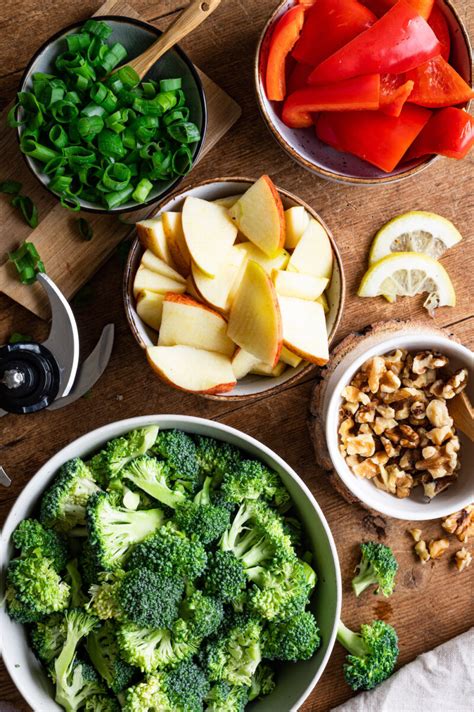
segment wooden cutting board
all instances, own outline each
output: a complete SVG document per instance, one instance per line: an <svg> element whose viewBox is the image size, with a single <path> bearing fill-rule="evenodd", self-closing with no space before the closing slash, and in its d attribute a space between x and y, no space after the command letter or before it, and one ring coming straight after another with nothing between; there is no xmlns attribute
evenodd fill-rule
<svg viewBox="0 0 474 712"><path fill-rule="evenodd" d="M132 230L131 226L138 220L153 212L154 207L119 217L96 214L84 214L93 228L94 236L91 242L82 241L77 229L77 213L73 214L61 207L58 203L41 185L31 173L20 153L14 130L6 126L6 118L10 105L0 116L0 152L2 168L0 180L17 180L23 184L23 193L31 198L38 207L40 218L39 226L33 231L24 223L10 204L7 196L0 196L0 291L42 318L49 318L49 304L40 285L27 286L20 284L15 268L5 260L7 251L13 250L26 239L35 244L49 274L69 300L80 289L101 266L117 246ZM208 112L208 124L205 142L199 159L208 153L240 117L241 110L237 103L198 68L206 95ZM97 11L97 15L120 15L139 18L139 14L125 0L107 0Z"/></svg>

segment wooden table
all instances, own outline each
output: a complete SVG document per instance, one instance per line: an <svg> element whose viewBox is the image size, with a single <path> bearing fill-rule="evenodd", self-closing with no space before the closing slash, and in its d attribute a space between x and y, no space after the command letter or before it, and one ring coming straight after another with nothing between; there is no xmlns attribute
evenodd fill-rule
<svg viewBox="0 0 474 712"><path fill-rule="evenodd" d="M371 516L360 507L346 505L315 465L306 419L314 374L298 384L249 405L219 403L172 390L153 377L125 322L121 297L121 260L117 253L91 282L88 292L74 306L85 354L89 352L107 321L116 324L116 346L108 369L90 395L67 409L24 417L8 416L0 420L0 461L14 480L10 489L0 489L0 516L3 521L19 492L41 465L59 449L77 437L104 424L128 417L154 413L189 414L219 420L253 435L279 453L307 482L324 511L335 538L342 568L344 595L343 618L350 627L379 616L395 626L400 636L400 665L470 628L474 623L471 570L459 575L448 557L423 567L413 555L406 522ZM332 228L344 260L348 297L338 338L377 320L392 318L426 318L419 299L405 299L391 306L378 299L366 301L354 296L366 264L368 247L375 230L393 215L411 209L433 210L455 221L465 240L442 260L455 284L458 306L437 311L435 324L449 327L467 346L474 347L474 326L472 289L474 195L472 188L474 154L460 162L441 159L413 180L379 188L347 187L319 180L292 162L271 138L259 116L253 92L253 56L259 33L275 4L274 0L224 0L220 9L182 45L195 62L235 98L244 109L241 120L193 173L192 180L228 175L254 175L269 173L277 184L298 194L316 209ZM0 34L0 106L4 106L13 96L27 60L40 43L62 27L91 15L99 5L99 0L42 0L4 0L1 7ZM397 590L389 601L367 594L357 601L350 591L350 578L358 557L358 542L368 536L391 544L400 562ZM315 691L303 707L304 711L327 711L352 696L342 677L343 651L338 645ZM0 344L15 330L42 339L47 334L47 326L5 298L0 296ZM132 0L135 8L148 20L163 29L187 3L183 0ZM29 710L2 667L0 671L0 706L13 703L17 710ZM458 0L457 5L471 32L474 28L474 4L469 0ZM438 521L421 524L425 536L429 538L441 535Z"/></svg>

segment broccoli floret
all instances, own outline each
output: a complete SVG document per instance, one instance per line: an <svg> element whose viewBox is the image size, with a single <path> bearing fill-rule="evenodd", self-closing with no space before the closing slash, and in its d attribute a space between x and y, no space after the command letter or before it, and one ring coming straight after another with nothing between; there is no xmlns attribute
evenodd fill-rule
<svg viewBox="0 0 474 712"><path fill-rule="evenodd" d="M78 568L77 558L67 563L65 579L70 586L71 590L71 605L75 608L84 606L88 600L82 589L82 577Z"/></svg>
<svg viewBox="0 0 474 712"><path fill-rule="evenodd" d="M262 498L271 503L281 511L286 511L291 505L291 499L278 474L271 470L258 460L242 460L237 467L227 472L223 479L222 489L226 497L231 501L240 503L248 499L255 500Z"/></svg>
<svg viewBox="0 0 474 712"><path fill-rule="evenodd" d="M147 568L138 568L127 572L122 580L117 592L117 599L127 620L146 628L158 628L169 627L178 616L178 608L183 594L184 586L183 580L175 576L164 575Z"/></svg>
<svg viewBox="0 0 474 712"><path fill-rule="evenodd" d="M139 543L155 532L162 524L164 517L163 512L158 509L131 511L122 507L114 506L108 494L99 491L90 498L87 509L87 521L90 543L95 554L97 565L103 570L109 570L120 567L133 546Z"/></svg>
<svg viewBox="0 0 474 712"><path fill-rule="evenodd" d="M127 467L122 470L121 476L135 485L151 496L155 499L169 507L175 508L181 503L186 501L187 497L182 490L177 487L170 476L171 470L167 463L156 459L147 455L144 455L132 461Z"/></svg>
<svg viewBox="0 0 474 712"><path fill-rule="evenodd" d="M261 625L257 619L241 615L237 615L227 631L218 636L214 639L210 639L206 647L204 655L206 660L209 679L214 681L222 680L234 685L242 685L249 686L262 657L260 644L261 636Z"/></svg>
<svg viewBox="0 0 474 712"><path fill-rule="evenodd" d="M98 623L97 618L80 609L71 609L65 613L66 633L65 641L61 651L54 664L54 674L56 682L56 702L64 707L68 712L72 712L78 709L84 704L87 697L105 692L94 669L89 665L79 661L76 654L80 641L89 634Z"/></svg>
<svg viewBox="0 0 474 712"><path fill-rule="evenodd" d="M126 435L112 440L107 443L106 448L94 456L88 463L96 480L104 487L108 486L109 482L115 479L123 468L135 458L146 453L155 443L158 433L158 427L153 425L131 431Z"/></svg>
<svg viewBox="0 0 474 712"><path fill-rule="evenodd" d="M206 574L205 588L208 593L219 598L223 601L228 602L234 601L242 592L246 588L247 579L243 565L234 555L231 551L217 551L209 556L209 564Z"/></svg>
<svg viewBox="0 0 474 712"><path fill-rule="evenodd" d="M184 599L180 608L179 613L180 618L186 621L188 630L192 637L201 640L211 635L217 631L223 620L224 612L222 602L216 598L205 595L201 590L192 590Z"/></svg>
<svg viewBox="0 0 474 712"><path fill-rule="evenodd" d="M91 495L100 490L93 478L91 470L81 459L75 458L62 466L52 485L44 494L41 501L40 514L41 521L45 526L54 528L59 531L66 532L78 527L85 525L86 517L86 506Z"/></svg>
<svg viewBox="0 0 474 712"><path fill-rule="evenodd" d="M49 614L63 610L68 607L70 596L70 587L60 576L56 571L50 559L32 555L26 557L11 560L7 569L7 607L10 617L18 622L32 622L39 621Z"/></svg>
<svg viewBox="0 0 474 712"><path fill-rule="evenodd" d="M135 675L136 670L129 664L120 657L114 626L111 622L106 622L97 629L95 629L88 635L86 647L87 652L95 668L99 674L105 681L110 689L116 694L125 690L130 684Z"/></svg>
<svg viewBox="0 0 474 712"><path fill-rule="evenodd" d="M241 458L241 453L239 449L227 443L219 441L209 437L197 435L195 439L197 447L197 457L202 475L212 477L214 487L218 486L226 473L231 472L239 465Z"/></svg>
<svg viewBox="0 0 474 712"><path fill-rule="evenodd" d="M248 578L253 580L259 576L264 566L267 566L274 556L277 550L271 538L267 536L265 529L261 527L255 516L255 508L250 504L245 503L239 509L230 526L223 534L220 544L221 551L230 551L242 565Z"/></svg>
<svg viewBox="0 0 474 712"><path fill-rule="evenodd" d="M374 584L378 585L375 593L381 593L388 598L393 592L395 582L395 578L398 568L398 563L391 549L383 544L371 541L360 544L362 555L360 563L358 565L358 572L352 581L352 587L356 596L359 596L365 589Z"/></svg>
<svg viewBox="0 0 474 712"><path fill-rule="evenodd" d="M255 585L250 595L250 605L256 613L269 620L286 620L303 611L308 601L316 582L316 575L312 568L306 562L296 559L276 563L267 569L262 569L258 577L254 579Z"/></svg>
<svg viewBox="0 0 474 712"><path fill-rule="evenodd" d="M230 514L228 508L221 506L217 506L211 502L211 489L212 477L207 477L201 490L196 496L194 501L186 501L180 504L176 509L175 515L174 519L178 527L189 535L194 534L200 539L203 544L208 544L218 539L229 525L230 521Z"/></svg>
<svg viewBox="0 0 474 712"><path fill-rule="evenodd" d="M121 708L120 705L116 699L103 695L95 695L88 698L85 703L84 712L120 712Z"/></svg>
<svg viewBox="0 0 474 712"><path fill-rule="evenodd" d="M304 611L286 621L270 623L264 634L263 653L265 657L271 660L296 661L310 659L320 645L320 633L315 617L308 611Z"/></svg>
<svg viewBox="0 0 474 712"><path fill-rule="evenodd" d="M338 627L337 640L350 654L346 657L347 662L344 666L344 674L346 681L354 691L363 690L370 690L382 682L392 674L398 657L398 637L393 627L382 621L376 620L369 624L361 625L360 634L355 633L346 627L341 621Z"/></svg>
<svg viewBox="0 0 474 712"><path fill-rule="evenodd" d="M144 710L155 710L161 712L203 712L203 701L209 690L209 685L205 676L201 669L192 662L187 661L182 663L174 670L167 672L159 672L150 677L143 682L129 689L126 696L126 702L123 712L144 712Z"/></svg>
<svg viewBox="0 0 474 712"><path fill-rule="evenodd" d="M122 608L118 600L118 593L125 573L121 570L117 570L112 572L103 572L99 573L97 583L93 583L89 590L90 598L87 608L95 615L102 620L113 618L121 619L122 615Z"/></svg>
<svg viewBox="0 0 474 712"><path fill-rule="evenodd" d="M56 532L46 528L38 521L34 519L26 519L21 521L13 533L12 538L15 547L20 550L22 556L26 556L32 554L47 558L51 561L55 570L59 573L63 570L67 562L68 556L67 544L64 538Z"/></svg>
<svg viewBox="0 0 474 712"><path fill-rule="evenodd" d="M66 622L63 615L56 613L35 624L30 631L30 637L33 649L40 660L47 666L52 660L58 656L64 644L66 635Z"/></svg>
<svg viewBox="0 0 474 712"><path fill-rule="evenodd" d="M166 525L162 526L156 534L137 546L130 556L127 562L127 569L137 569L146 567L165 576L177 576L189 579L196 579L204 570L207 563L207 554L200 541L194 536L188 537L169 521Z"/></svg>
<svg viewBox="0 0 474 712"><path fill-rule="evenodd" d="M196 446L191 436L182 431L176 430L169 430L167 431L161 431L153 448L153 452L161 456L166 462L169 468L171 478L175 481L179 481L182 487L187 491L193 493L198 489L200 480L199 475L199 465Z"/></svg>
<svg viewBox="0 0 474 712"><path fill-rule="evenodd" d="M131 623L126 623L119 626L117 630L117 640L122 657L132 665L139 667L142 672L152 672L158 668L173 666L197 653L200 641L192 639L183 632L184 627L187 631L184 621L177 621L180 623L178 636L174 629L151 629L143 628Z"/></svg>
<svg viewBox="0 0 474 712"><path fill-rule="evenodd" d="M249 688L246 686L231 685L224 681L217 681L212 686L206 698L207 705L206 712L244 712L246 706L249 699Z"/></svg>
<svg viewBox="0 0 474 712"><path fill-rule="evenodd" d="M249 702L255 699L266 696L272 693L275 688L274 671L269 665L263 663L258 666L255 674L252 679L252 683L248 697Z"/></svg>
<svg viewBox="0 0 474 712"><path fill-rule="evenodd" d="M85 590L88 591L93 584L99 580L100 568L97 564L95 553L92 548L88 539L86 539L83 543L82 547L78 555L78 566L81 576L83 584Z"/></svg>

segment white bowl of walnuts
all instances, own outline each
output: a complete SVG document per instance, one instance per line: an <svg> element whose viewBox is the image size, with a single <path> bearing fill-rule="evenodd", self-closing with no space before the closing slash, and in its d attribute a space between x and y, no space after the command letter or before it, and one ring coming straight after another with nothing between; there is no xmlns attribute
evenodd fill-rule
<svg viewBox="0 0 474 712"><path fill-rule="evenodd" d="M450 414L450 401L463 390L473 401L474 393L474 356L468 348L428 328L424 330L399 331L391 335L383 334L368 348L363 342L343 357L329 379L324 406L327 445L335 471L347 489L359 500L371 509L392 517L408 520L426 520L444 517L467 506L474 500L474 483L472 465L474 458L474 444L456 427Z"/></svg>

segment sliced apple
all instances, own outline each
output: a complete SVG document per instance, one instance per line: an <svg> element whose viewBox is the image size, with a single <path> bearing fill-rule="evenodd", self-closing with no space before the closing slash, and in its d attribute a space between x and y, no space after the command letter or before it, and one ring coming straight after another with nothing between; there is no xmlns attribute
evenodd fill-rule
<svg viewBox="0 0 474 712"><path fill-rule="evenodd" d="M316 277L320 277L330 279L332 274L333 264L333 252L330 240L325 230L321 224L312 218L311 218L305 231L294 250L288 264L288 270L312 275Z"/></svg>
<svg viewBox="0 0 474 712"><path fill-rule="evenodd" d="M318 297L316 301L320 303L323 307L325 313L326 315L329 311L329 306L327 298L325 294L323 293Z"/></svg>
<svg viewBox="0 0 474 712"><path fill-rule="evenodd" d="M252 367L250 373L257 375L260 375L272 377L277 377L281 375L284 371L287 365L280 360L273 368L267 364L261 363L261 362Z"/></svg>
<svg viewBox="0 0 474 712"><path fill-rule="evenodd" d="M147 347L147 359L153 370L167 383L181 390L209 395L228 392L236 386L236 380L233 372L230 358L218 353L212 352L183 345L176 346L161 346Z"/></svg>
<svg viewBox="0 0 474 712"><path fill-rule="evenodd" d="M192 265L192 274L194 283L197 291L201 298L211 306L226 312L230 309L230 305L243 273L247 256L245 252L236 248L239 246L233 246L229 251L227 256L221 266L217 275L213 278L207 275L195 264Z"/></svg>
<svg viewBox="0 0 474 712"><path fill-rule="evenodd" d="M170 292L184 293L186 289L186 285L178 281L152 271L141 266L137 271L134 282L133 291L135 298L142 291L146 290L163 294Z"/></svg>
<svg viewBox="0 0 474 712"><path fill-rule="evenodd" d="M295 206L285 211L286 231L285 247L288 249L294 249L308 226L310 217L303 206Z"/></svg>
<svg viewBox="0 0 474 712"><path fill-rule="evenodd" d="M206 274L211 277L215 277L219 272L237 236L237 229L230 219L227 211L224 207L211 202L190 196L184 202L182 217L184 236L193 262Z"/></svg>
<svg viewBox="0 0 474 712"><path fill-rule="evenodd" d="M242 195L238 201L229 209L229 214L241 233L242 233L262 251L269 257L275 257L284 245L285 241L286 225L283 207L278 191L269 177L264 175Z"/></svg>
<svg viewBox="0 0 474 712"><path fill-rule="evenodd" d="M164 298L164 294L155 293L148 290L145 290L139 293L137 301L137 313L144 322L154 330L159 331L161 322Z"/></svg>
<svg viewBox="0 0 474 712"><path fill-rule="evenodd" d="M172 267L174 266L164 229L163 221L161 216L137 223L136 227L138 236L141 243L145 248L150 250L158 257Z"/></svg>
<svg viewBox="0 0 474 712"><path fill-rule="evenodd" d="M315 301L309 301L291 297L279 296L279 302L283 327L283 335L284 345L298 355L314 364L323 365L329 360L327 328L324 310L321 304Z"/></svg>
<svg viewBox="0 0 474 712"><path fill-rule="evenodd" d="M141 266L147 269L167 277L183 284L185 284L185 279L175 270L164 261L157 256L149 249L143 254L141 261Z"/></svg>
<svg viewBox="0 0 474 712"><path fill-rule="evenodd" d="M235 345L227 335L227 323L221 315L203 304L186 295L169 293L165 296L158 346L188 345L200 349L221 353L227 356L232 356L235 350Z"/></svg>
<svg viewBox="0 0 474 712"><path fill-rule="evenodd" d="M235 245L235 248L245 253L246 257L260 264L269 275L271 275L273 270L278 269L285 269L290 258L289 253L283 249L279 250L276 256L272 258L270 258L251 242L248 241Z"/></svg>
<svg viewBox="0 0 474 712"><path fill-rule="evenodd" d="M283 345L280 356L280 361L294 368L300 365L303 360L301 357L295 354L291 351L284 345Z"/></svg>
<svg viewBox="0 0 474 712"><path fill-rule="evenodd" d="M170 253L177 270L185 277L189 275L191 267L191 259L184 235L182 223L182 214L175 212L163 212L162 216L164 231L168 244Z"/></svg>
<svg viewBox="0 0 474 712"><path fill-rule="evenodd" d="M228 196L220 198L219 198L214 201L213 202L227 209L229 209L238 201L241 196L239 195L230 195L232 196Z"/></svg>
<svg viewBox="0 0 474 712"><path fill-rule="evenodd" d="M239 380L248 375L253 367L260 363L258 358L241 348L237 348L232 359L232 366L236 380Z"/></svg>
<svg viewBox="0 0 474 712"><path fill-rule="evenodd" d="M202 297L198 291L195 284L192 274L190 275L189 275L186 281L186 293L188 294L198 301L202 301Z"/></svg>
<svg viewBox="0 0 474 712"><path fill-rule="evenodd" d="M228 335L236 344L256 357L261 361L274 366L278 361L282 343L282 329L280 312L276 293L272 281L265 271L257 262L249 260L231 306L229 316Z"/></svg>
<svg viewBox="0 0 474 712"><path fill-rule="evenodd" d="M329 282L327 278L314 277L313 275L279 270L273 270L272 276L276 291L279 295L299 298L314 301L324 292Z"/></svg>

